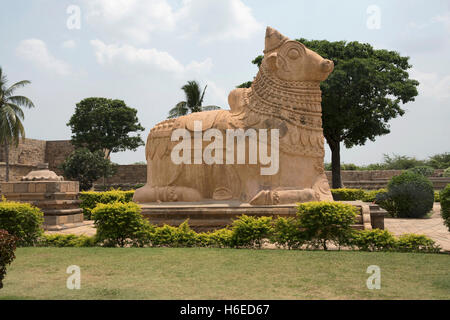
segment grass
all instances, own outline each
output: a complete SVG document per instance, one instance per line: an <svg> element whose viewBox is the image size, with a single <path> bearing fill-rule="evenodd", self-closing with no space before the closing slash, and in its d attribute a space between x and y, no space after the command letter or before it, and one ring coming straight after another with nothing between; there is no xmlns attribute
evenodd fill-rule
<svg viewBox="0 0 450 320"><path fill-rule="evenodd" d="M0 290L0 299L450 299L450 255L432 254L342 252L271 250L252 250L189 248L19 248L16 252L16 259L9 268L4 283L4 288ZM66 286L66 268L70 265L78 265L81 269L81 290L68 290ZM366 272L368 265L378 265L381 269L381 290L368 290L365 282L369 276Z"/></svg>

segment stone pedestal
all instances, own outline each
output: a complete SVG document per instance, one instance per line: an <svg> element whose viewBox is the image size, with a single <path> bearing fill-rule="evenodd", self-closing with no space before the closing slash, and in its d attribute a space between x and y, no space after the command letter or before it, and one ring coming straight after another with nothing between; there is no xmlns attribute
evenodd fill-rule
<svg viewBox="0 0 450 320"><path fill-rule="evenodd" d="M32 171L20 181L10 182L2 182L1 187L2 193L8 200L12 201L27 202L41 209L44 214L44 229L49 230L59 230L68 228L83 224L83 210L79 208L80 200L78 200L79 188L79 182L75 181L62 181L62 177L59 177L53 172L41 167L42 170Z"/></svg>
<svg viewBox="0 0 450 320"><path fill-rule="evenodd" d="M151 203L141 205L143 216L153 224L160 226L165 224L177 226L189 218L189 224L192 229L198 231L210 231L226 227L231 224L233 220L243 214L258 217L264 216L281 217L296 217L297 209L295 204L277 205L253 205L236 201L205 201L201 202L183 202L161 203L157 204ZM354 206L359 210L355 223L352 227L357 230L377 228L384 228L384 214L377 211L379 206L359 201L341 201ZM377 219L372 219L372 213L377 214Z"/></svg>

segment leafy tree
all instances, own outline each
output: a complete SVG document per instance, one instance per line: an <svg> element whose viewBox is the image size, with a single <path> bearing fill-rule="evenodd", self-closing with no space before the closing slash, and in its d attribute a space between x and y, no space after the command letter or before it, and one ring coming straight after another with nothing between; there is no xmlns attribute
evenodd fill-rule
<svg viewBox="0 0 450 320"><path fill-rule="evenodd" d="M185 92L186 101L182 101L176 104L176 106L170 110L168 118L174 118L185 115L189 113L220 109L220 107L212 105L208 106L202 106L203 101L207 86L207 84L201 92L199 83L196 81L188 81L181 89Z"/></svg>
<svg viewBox="0 0 450 320"><path fill-rule="evenodd" d="M113 163L108 159L105 159L103 152L99 150L92 152L87 148L78 148L59 166L63 171L64 176L68 179L73 179L79 181L81 190L88 190L92 188L93 182L102 177L107 178L112 176L117 171L117 165Z"/></svg>
<svg viewBox="0 0 450 320"><path fill-rule="evenodd" d="M408 61L410 57L402 57L398 52L379 49L375 49L369 44L342 41L334 42L323 40L307 40L302 38L298 40L306 46L319 54L324 58L332 60L335 66L334 70L326 81L321 83L322 95L322 110L324 135L332 152L332 188L341 188L340 163L340 145L342 141L347 149L357 145L364 145L367 140L374 141L377 136L390 133L388 121L398 116L402 116L405 112L400 105L412 101L417 94L418 81L410 79L407 71L411 66ZM262 60L261 56L252 62L259 66Z"/></svg>
<svg viewBox="0 0 450 320"><path fill-rule="evenodd" d="M21 107L31 108L35 106L30 99L24 96L14 95L14 92L18 89L23 87L31 82L27 80L23 80L15 83L9 87L7 87L7 77L3 74L1 66L0 69L0 141L4 146L6 169L6 175L5 180L9 182L9 148L11 144L18 145L20 138L25 139L25 131L22 122L24 118L24 114Z"/></svg>
<svg viewBox="0 0 450 320"><path fill-rule="evenodd" d="M137 118L137 110L126 105L124 101L104 98L99 98L94 97L87 98L77 103L75 111L67 125L71 127L72 133L72 143L77 147L86 147L93 152L99 150L104 151L107 158L113 153L128 150L134 150L145 144L138 133L136 136L130 136L131 133L136 133L144 130Z"/></svg>
<svg viewBox="0 0 450 320"><path fill-rule="evenodd" d="M435 155L430 157L427 164L432 167L436 169L445 169L449 167L450 167L450 152L445 152L447 153L437 154Z"/></svg>

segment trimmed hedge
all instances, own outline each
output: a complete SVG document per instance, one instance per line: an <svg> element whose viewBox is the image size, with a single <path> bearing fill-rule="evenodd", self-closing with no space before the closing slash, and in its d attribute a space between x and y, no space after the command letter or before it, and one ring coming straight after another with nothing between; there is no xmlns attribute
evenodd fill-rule
<svg viewBox="0 0 450 320"><path fill-rule="evenodd" d="M79 198L81 202L80 206L83 210L85 220L89 220L92 219L92 211L98 203L108 204L109 203L120 202L124 203L131 202L134 194L134 190L125 191L112 189L112 190L103 192L99 192L89 191L81 192Z"/></svg>
<svg viewBox="0 0 450 320"><path fill-rule="evenodd" d="M445 188L440 192L440 193L441 215L444 221L444 223L450 231L450 184L447 184Z"/></svg>
<svg viewBox="0 0 450 320"><path fill-rule="evenodd" d="M327 250L327 243L331 241L339 246L347 244L353 231L352 226L355 222L357 214L357 210L354 206L347 204L332 202L311 202L299 204L297 214L299 224L304 231L305 239L314 247L322 246L323 250Z"/></svg>
<svg viewBox="0 0 450 320"><path fill-rule="evenodd" d="M84 235L64 234L44 234L39 240L38 245L44 247L94 247L97 243L96 237L89 237Z"/></svg>
<svg viewBox="0 0 450 320"><path fill-rule="evenodd" d="M40 209L27 203L22 203L3 200L0 203L0 229L6 230L10 234L18 238L17 243L18 246L31 246L36 243L43 232L42 226L43 220L43 214Z"/></svg>
<svg viewBox="0 0 450 320"><path fill-rule="evenodd" d="M142 237L145 237L147 229L151 228L150 225L141 215L141 208L134 202L123 203L118 202L104 204L100 203L92 210L92 214L97 231L96 237L99 242L103 242L105 246L117 246L124 247L125 245L132 244L136 245L142 241Z"/></svg>
<svg viewBox="0 0 450 320"><path fill-rule="evenodd" d="M6 269L7 265L10 265L15 258L14 252L16 248L17 237L11 235L5 230L0 230L0 289L3 288L3 280L6 275Z"/></svg>
<svg viewBox="0 0 450 320"><path fill-rule="evenodd" d="M361 189L340 188L338 189L331 189L332 196L335 201L352 201L361 200L363 199L365 195L365 191Z"/></svg>

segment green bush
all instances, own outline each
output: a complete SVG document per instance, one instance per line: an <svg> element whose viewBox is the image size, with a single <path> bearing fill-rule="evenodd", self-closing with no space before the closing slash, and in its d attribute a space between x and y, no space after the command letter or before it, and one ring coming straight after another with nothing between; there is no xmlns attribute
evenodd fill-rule
<svg viewBox="0 0 450 320"><path fill-rule="evenodd" d="M331 189L331 192L335 201L352 201L359 200L363 199L365 195L365 191L361 189L340 188L338 189Z"/></svg>
<svg viewBox="0 0 450 320"><path fill-rule="evenodd" d="M64 234L53 234L49 235L45 233L39 241L39 245L45 247L92 247L96 245L96 237L89 237L84 235Z"/></svg>
<svg viewBox="0 0 450 320"><path fill-rule="evenodd" d="M418 166L408 169L408 171L420 174L427 177L432 176L434 173L434 168L433 168L429 166Z"/></svg>
<svg viewBox="0 0 450 320"><path fill-rule="evenodd" d="M301 247L305 242L305 235L299 224L298 219L292 218L287 218L279 217L274 221L274 225L272 235L270 241L280 247L284 247L290 249L296 249Z"/></svg>
<svg viewBox="0 0 450 320"><path fill-rule="evenodd" d="M154 228L151 232L150 239L151 246L185 247L194 247L197 243L197 233L191 229L188 224L188 220L187 220L177 227L166 225L160 227Z"/></svg>
<svg viewBox="0 0 450 320"><path fill-rule="evenodd" d="M35 244L42 232L43 214L41 210L27 203L22 203L3 200L0 203L0 229L6 230L10 234L18 238L17 245L20 246L31 246Z"/></svg>
<svg viewBox="0 0 450 320"><path fill-rule="evenodd" d="M232 239L233 231L227 227L225 228L219 229L212 232L201 233L197 234L197 245L204 247L218 247L222 248L227 247L232 247Z"/></svg>
<svg viewBox="0 0 450 320"><path fill-rule="evenodd" d="M351 245L363 251L391 251L395 249L396 245L396 240L394 236L389 232L385 230L375 229L370 230L363 230L355 232L353 237L351 241Z"/></svg>
<svg viewBox="0 0 450 320"><path fill-rule="evenodd" d="M441 215L444 221L444 223L450 231L450 184L447 184L445 188L440 192Z"/></svg>
<svg viewBox="0 0 450 320"><path fill-rule="evenodd" d="M450 167L449 167L445 169L443 173L443 177L450 177Z"/></svg>
<svg viewBox="0 0 450 320"><path fill-rule="evenodd" d="M361 200L365 202L376 202L376 198L378 194L385 192L387 192L387 189L377 189L379 190L375 190L365 191L364 195Z"/></svg>
<svg viewBox="0 0 450 320"><path fill-rule="evenodd" d="M438 202L439 204L440 200L440 193L438 191L434 191L434 202Z"/></svg>
<svg viewBox="0 0 450 320"><path fill-rule="evenodd" d="M357 210L354 206L347 204L332 202L310 202L308 203L299 204L298 209L298 217L300 226L304 229L305 239L309 241L314 247L322 246L324 250L327 250L327 243L331 241L339 246L347 244L353 232L351 225L354 223L357 215Z"/></svg>
<svg viewBox="0 0 450 320"><path fill-rule="evenodd" d="M263 243L263 239L269 238L271 234L272 230L272 217L261 217L257 218L252 216L242 215L238 219L234 220L232 224L232 228L231 245L234 247L252 247L256 245L260 249Z"/></svg>
<svg viewBox="0 0 450 320"><path fill-rule="evenodd" d="M136 203L130 202L127 203L115 202L105 204L99 203L92 211L94 222L97 229L97 240L107 246L120 246L122 247L128 244L133 245L140 245L146 240L141 237L146 237L148 233L146 232L150 227L149 222L142 217L140 208Z"/></svg>
<svg viewBox="0 0 450 320"><path fill-rule="evenodd" d="M410 234L402 234L396 241L396 250L403 252L417 252L436 253L440 252L441 248L431 239L424 235Z"/></svg>
<svg viewBox="0 0 450 320"><path fill-rule="evenodd" d="M432 183L427 178L420 174L407 171L399 175L392 178L388 184L388 191L385 201L391 201L392 205L389 209L391 214L396 217L405 218L419 218L423 217L433 208L434 198L434 192Z"/></svg>
<svg viewBox="0 0 450 320"><path fill-rule="evenodd" d="M16 243L18 239L14 236L9 234L6 230L0 230L0 289L3 288L3 280L6 275L6 269L7 265L10 265L15 258L14 252L16 248Z"/></svg>
<svg viewBox="0 0 450 320"><path fill-rule="evenodd" d="M99 202L104 204L118 202L126 203L132 201L134 190L127 191L117 190L112 190L103 192L99 192L89 191L81 192L79 197L81 201L80 207L83 209L84 217L85 220L89 220L92 218L91 215L92 209L94 209Z"/></svg>

